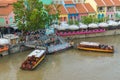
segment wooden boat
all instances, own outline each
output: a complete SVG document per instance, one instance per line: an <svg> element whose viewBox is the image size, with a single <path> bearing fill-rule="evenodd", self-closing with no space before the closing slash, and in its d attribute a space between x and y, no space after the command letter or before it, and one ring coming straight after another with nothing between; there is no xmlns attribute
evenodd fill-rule
<svg viewBox="0 0 120 80"><path fill-rule="evenodd" d="M8 51L9 48L8 45L0 45L0 52L7 51Z"/></svg>
<svg viewBox="0 0 120 80"><path fill-rule="evenodd" d="M104 52L113 53L114 51L114 47L112 46L110 46L103 44L92 42L81 42L77 47L78 49L85 50L93 51Z"/></svg>
<svg viewBox="0 0 120 80"><path fill-rule="evenodd" d="M35 50L28 55L27 58L22 64L20 68L24 70L32 70L36 68L39 64L45 57L46 53L46 50L41 50L37 49Z"/></svg>
<svg viewBox="0 0 120 80"><path fill-rule="evenodd" d="M1 38L0 39L0 52L8 51L9 47L9 45L8 47L9 41L7 39Z"/></svg>

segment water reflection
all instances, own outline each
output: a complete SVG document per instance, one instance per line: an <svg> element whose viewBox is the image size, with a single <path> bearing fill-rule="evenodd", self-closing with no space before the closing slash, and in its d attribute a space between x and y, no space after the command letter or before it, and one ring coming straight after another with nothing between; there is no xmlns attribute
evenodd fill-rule
<svg viewBox="0 0 120 80"><path fill-rule="evenodd" d="M77 50L81 53L79 53L81 57L82 56L95 57L113 57L114 55L114 53L107 53L99 52L87 51L87 54L86 51L81 50Z"/></svg>

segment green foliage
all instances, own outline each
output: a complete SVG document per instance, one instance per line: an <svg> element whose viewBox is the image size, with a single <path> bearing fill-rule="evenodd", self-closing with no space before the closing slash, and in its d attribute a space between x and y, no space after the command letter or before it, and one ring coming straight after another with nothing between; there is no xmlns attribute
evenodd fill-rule
<svg viewBox="0 0 120 80"><path fill-rule="evenodd" d="M96 23L104 22L108 20L108 18L103 18L99 19L94 17L86 16L84 17L82 17L82 21L81 22L85 24Z"/></svg>
<svg viewBox="0 0 120 80"><path fill-rule="evenodd" d="M69 20L68 23L69 25L76 24L74 25L79 25L79 21L76 20L72 21L74 20Z"/></svg>
<svg viewBox="0 0 120 80"><path fill-rule="evenodd" d="M75 22L75 25L79 25L79 21L75 20L74 24Z"/></svg>
<svg viewBox="0 0 120 80"><path fill-rule="evenodd" d="M54 15L50 15L48 14L49 10L48 11L45 7L44 9L43 3L38 0L20 0L16 3L14 3L14 10L15 16L15 20L18 26L18 28L24 31L32 30L36 30L41 28L45 28L46 23L48 26L54 18L58 17L59 14L58 13Z"/></svg>
<svg viewBox="0 0 120 80"><path fill-rule="evenodd" d="M69 20L68 23L70 25L74 24L73 20Z"/></svg>
<svg viewBox="0 0 120 80"><path fill-rule="evenodd" d="M87 24L92 23L93 19L90 17L85 16L83 17L82 18L82 23Z"/></svg>
<svg viewBox="0 0 120 80"><path fill-rule="evenodd" d="M59 17L60 13L59 15L60 11L57 9L61 6L59 5L57 5L51 4L54 5L55 9L56 9L56 13L54 14L49 14L48 18L48 20L47 24L50 25L54 22L52 21L55 20L58 22ZM50 7L50 5L45 5L45 8L48 12L49 13L52 11L53 11L53 8Z"/></svg>
<svg viewBox="0 0 120 80"><path fill-rule="evenodd" d="M98 19L98 21L99 23L104 21L104 18L100 18L102 19Z"/></svg>

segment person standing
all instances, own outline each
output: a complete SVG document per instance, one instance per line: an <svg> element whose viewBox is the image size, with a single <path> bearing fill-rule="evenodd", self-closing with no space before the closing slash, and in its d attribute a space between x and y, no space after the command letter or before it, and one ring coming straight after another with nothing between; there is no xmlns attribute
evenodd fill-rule
<svg viewBox="0 0 120 80"><path fill-rule="evenodd" d="M1 36L2 39L3 37L3 29L0 30Z"/></svg>
<svg viewBox="0 0 120 80"><path fill-rule="evenodd" d="M0 38L2 38L1 29L0 31Z"/></svg>
<svg viewBox="0 0 120 80"><path fill-rule="evenodd" d="M3 31L1 31L1 36L3 39Z"/></svg>

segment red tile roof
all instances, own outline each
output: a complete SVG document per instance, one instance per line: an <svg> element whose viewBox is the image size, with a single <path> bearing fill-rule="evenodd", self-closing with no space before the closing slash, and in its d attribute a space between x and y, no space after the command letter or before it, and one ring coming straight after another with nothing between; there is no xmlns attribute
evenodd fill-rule
<svg viewBox="0 0 120 80"><path fill-rule="evenodd" d="M118 0L112 0L115 6L120 6L120 1Z"/></svg>
<svg viewBox="0 0 120 80"><path fill-rule="evenodd" d="M79 13L87 13L86 9L84 8L83 4L79 4L81 3L77 4L76 3L76 7Z"/></svg>
<svg viewBox="0 0 120 80"><path fill-rule="evenodd" d="M55 5L56 9L61 12L59 13L61 14L67 14L67 12L64 6L62 5Z"/></svg>
<svg viewBox="0 0 120 80"><path fill-rule="evenodd" d="M8 6L0 8L0 16L8 16L13 10L13 6L11 5Z"/></svg>
<svg viewBox="0 0 120 80"><path fill-rule="evenodd" d="M54 5L49 5L48 7L50 11L49 10L49 14L56 14L56 7L55 9Z"/></svg>
<svg viewBox="0 0 120 80"><path fill-rule="evenodd" d="M89 3L86 3L84 4L86 8L88 10L88 14L89 13L95 12L95 11Z"/></svg>
<svg viewBox="0 0 120 80"><path fill-rule="evenodd" d="M68 12L68 14L74 14L78 13L76 9L73 7L68 7L66 8Z"/></svg>
<svg viewBox="0 0 120 80"><path fill-rule="evenodd" d="M10 4L14 4L12 3L17 2L17 0L0 0L0 4L5 4L3 3L7 4L6 3Z"/></svg>
<svg viewBox="0 0 120 80"><path fill-rule="evenodd" d="M65 4L73 4L73 1L72 0L70 1L64 1Z"/></svg>
<svg viewBox="0 0 120 80"><path fill-rule="evenodd" d="M2 4L0 2L0 7L8 6L8 4L4 4L6 3Z"/></svg>
<svg viewBox="0 0 120 80"><path fill-rule="evenodd" d="M98 7L99 6L100 7L101 6L105 6L105 5L102 0L95 0L95 1Z"/></svg>
<svg viewBox="0 0 120 80"><path fill-rule="evenodd" d="M110 1L112 0L103 0L107 7L108 6L113 6L114 4Z"/></svg>

